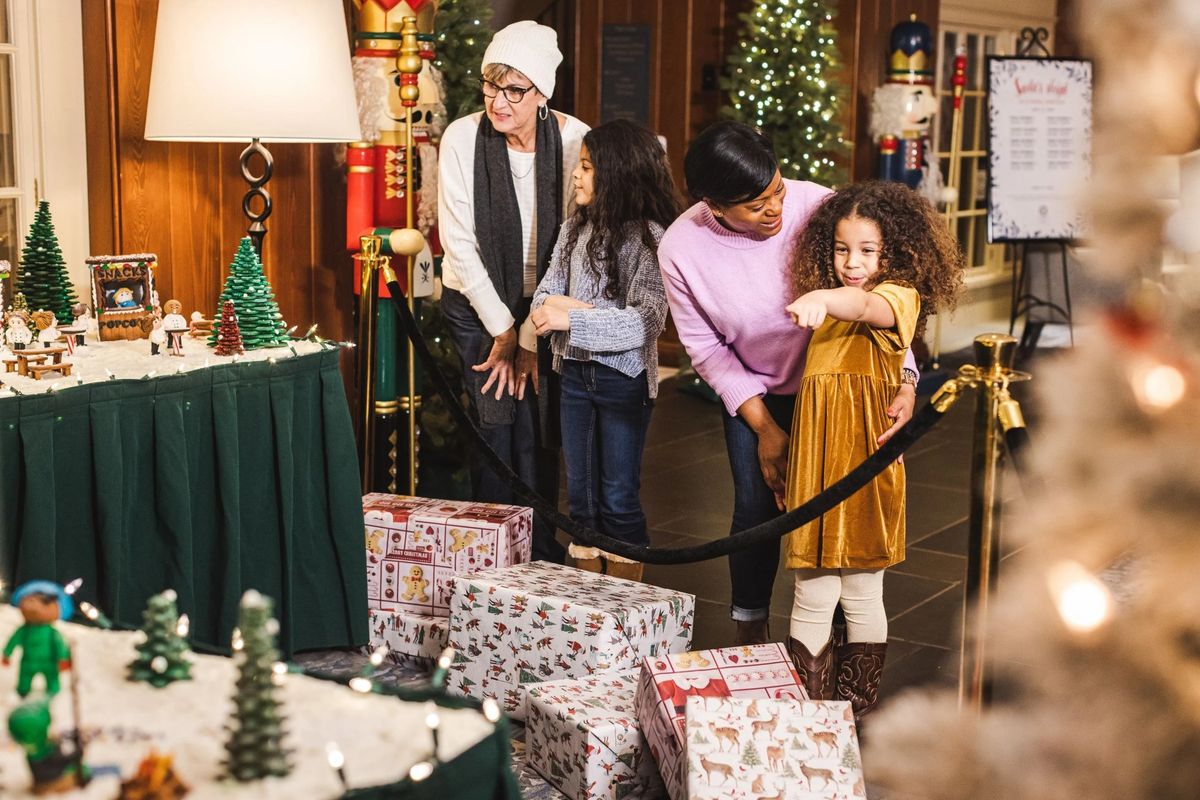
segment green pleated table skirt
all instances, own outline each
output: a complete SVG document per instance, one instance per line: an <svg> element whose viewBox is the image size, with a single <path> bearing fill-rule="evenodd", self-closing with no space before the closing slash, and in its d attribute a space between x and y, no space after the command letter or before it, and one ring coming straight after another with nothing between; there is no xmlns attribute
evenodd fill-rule
<svg viewBox="0 0 1200 800"><path fill-rule="evenodd" d="M285 654L304 649L365 644L367 640L366 576L357 457L350 416L338 366L339 350L278 360L234 363L154 379L111 381L69 388L51 394L0 399L0 572L7 586L37 578L84 581L78 597L92 601L117 622L139 625L146 598L169 587L178 593L180 611L190 614L192 637L198 642L227 648L241 594L251 587L275 599L280 624L279 647Z"/></svg>

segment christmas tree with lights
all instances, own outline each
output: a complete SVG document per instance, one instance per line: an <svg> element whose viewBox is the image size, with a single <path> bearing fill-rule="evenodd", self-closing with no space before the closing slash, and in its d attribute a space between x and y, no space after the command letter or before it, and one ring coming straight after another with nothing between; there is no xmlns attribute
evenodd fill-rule
<svg viewBox="0 0 1200 800"><path fill-rule="evenodd" d="M227 726L229 736L226 742L225 774L241 783L272 776L280 777L288 775L292 770L291 751L283 746L285 720L278 695L287 669L278 659L275 640L279 625L273 617L271 601L253 589L244 594L240 605L239 624L233 636L234 659L238 668L233 714Z"/></svg>
<svg viewBox="0 0 1200 800"><path fill-rule="evenodd" d="M144 638L137 646L137 657L128 666L128 680L148 683L158 689L178 680L189 680L191 663L187 656L189 649L186 640L186 623L182 624L176 606L177 595L173 590L168 590L150 598L143 615L144 621L142 631Z"/></svg>
<svg viewBox="0 0 1200 800"><path fill-rule="evenodd" d="M23 250L16 285L17 290L24 294L31 310L49 310L60 321L68 321L74 318L70 310L78 300L68 275L67 268L54 229L48 202L40 201Z"/></svg>
<svg viewBox="0 0 1200 800"><path fill-rule="evenodd" d="M478 82L481 60L492 35L491 26L493 11L488 0L441 0L437 6L435 59L434 64L443 76L443 101L449 121L483 109Z"/></svg>
<svg viewBox="0 0 1200 800"><path fill-rule="evenodd" d="M829 0L756 0L751 11L739 14L741 25L735 47L729 57L721 87L728 93L728 105L722 110L725 116L760 129L772 139L784 178L808 180L828 186L835 185L843 178L844 170L841 160L848 150L840 122L842 86L833 77L839 66L833 18L837 3Z"/></svg>
<svg viewBox="0 0 1200 800"><path fill-rule="evenodd" d="M208 345L216 347L220 335L224 304L226 300L234 301L243 348L248 349L287 345L286 326L275 301L273 292L249 237L243 237L232 263L220 300L220 306L215 315L213 329Z"/></svg>

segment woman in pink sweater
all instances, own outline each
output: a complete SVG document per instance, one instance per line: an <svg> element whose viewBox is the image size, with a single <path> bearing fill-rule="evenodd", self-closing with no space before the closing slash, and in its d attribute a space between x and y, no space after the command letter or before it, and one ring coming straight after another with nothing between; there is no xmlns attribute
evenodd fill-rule
<svg viewBox="0 0 1200 800"><path fill-rule="evenodd" d="M690 145L684 161L688 192L697 202L666 230L657 252L672 317L696 372L715 390L725 407L724 428L735 493L731 535L770 520L782 512L792 414L810 332L794 326L784 308L791 300L788 267L791 250L810 213L830 190L813 183L782 179L770 141L761 133L740 123L722 122L709 127ZM779 562L779 543L775 542L730 555L731 615L737 626L736 645L767 642L770 594ZM911 353L906 358L906 383L887 411L896 422L880 439L880 444L911 418L915 401L916 372Z"/></svg>

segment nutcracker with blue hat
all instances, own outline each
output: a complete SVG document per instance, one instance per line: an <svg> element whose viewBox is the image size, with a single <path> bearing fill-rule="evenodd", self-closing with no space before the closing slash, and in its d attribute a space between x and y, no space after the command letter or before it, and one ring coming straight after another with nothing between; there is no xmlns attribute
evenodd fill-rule
<svg viewBox="0 0 1200 800"><path fill-rule="evenodd" d="M929 26L913 16L893 28L890 37L886 83L876 88L872 100L871 133L879 148L878 178L902 182L911 188L918 189L935 203L940 189L940 174L936 160L929 151L929 131L932 118L938 107L933 85L934 67L933 36Z"/></svg>

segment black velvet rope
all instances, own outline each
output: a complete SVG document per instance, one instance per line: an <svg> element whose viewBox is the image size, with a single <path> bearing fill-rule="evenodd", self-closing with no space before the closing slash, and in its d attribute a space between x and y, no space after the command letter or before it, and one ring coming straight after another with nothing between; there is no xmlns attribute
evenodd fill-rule
<svg viewBox="0 0 1200 800"><path fill-rule="evenodd" d="M1026 492L1035 491L1040 487L1040 482L1032 477L1032 473L1026 469L1025 454L1030 440L1027 429L1023 427L1013 427L1004 433L1004 442L1015 472L1021 485Z"/></svg>
<svg viewBox="0 0 1200 800"><path fill-rule="evenodd" d="M844 477L800 506L767 522L733 535L699 545L680 548L656 548L629 544L582 525L560 512L521 480L482 437L437 364L420 331L419 325L408 308L404 291L396 281L389 281L388 286L393 306L434 386L442 396L456 422L469 432L472 442L486 463L520 500L583 546L596 547L618 556L649 564L681 564L713 559L773 541L830 510L867 484L937 423L944 415L929 403L915 414L913 419L875 452Z"/></svg>

